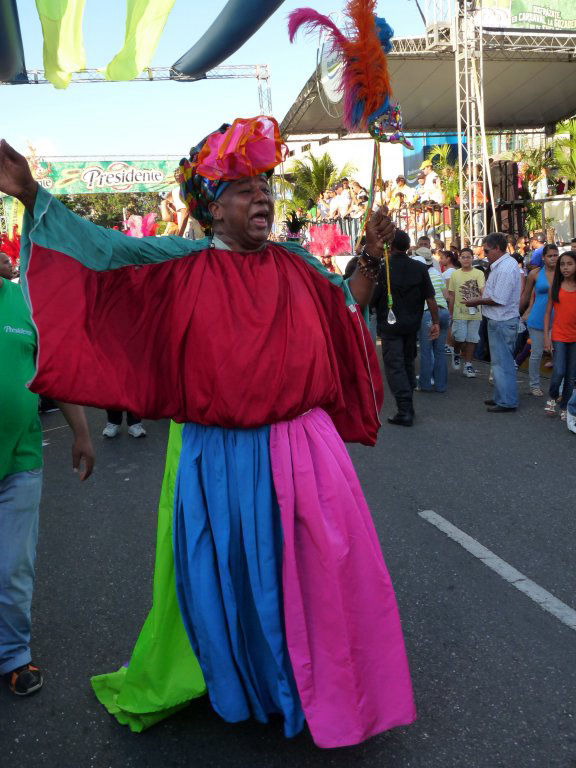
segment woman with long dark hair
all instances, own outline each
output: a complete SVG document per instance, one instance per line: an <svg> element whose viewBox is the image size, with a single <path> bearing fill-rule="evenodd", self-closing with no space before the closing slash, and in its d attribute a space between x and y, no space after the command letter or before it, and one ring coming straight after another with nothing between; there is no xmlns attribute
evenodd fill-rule
<svg viewBox="0 0 576 768"><path fill-rule="evenodd" d="M549 350L553 348L553 371L550 383L549 396L545 408L546 414L555 415L559 403L561 419L566 420L566 411L576 379L576 252L565 252L557 261L544 321L545 348ZM560 397L560 385L563 381L562 394Z"/></svg>

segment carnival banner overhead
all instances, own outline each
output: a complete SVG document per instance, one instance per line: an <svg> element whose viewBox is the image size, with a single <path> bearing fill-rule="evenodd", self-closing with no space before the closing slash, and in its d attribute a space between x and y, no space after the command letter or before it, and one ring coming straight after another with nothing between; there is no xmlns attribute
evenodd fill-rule
<svg viewBox="0 0 576 768"><path fill-rule="evenodd" d="M34 176L40 185L55 194L87 194L133 192L159 192L176 186L174 171L177 164L173 161L101 161L97 160L81 161L53 162L28 158Z"/></svg>

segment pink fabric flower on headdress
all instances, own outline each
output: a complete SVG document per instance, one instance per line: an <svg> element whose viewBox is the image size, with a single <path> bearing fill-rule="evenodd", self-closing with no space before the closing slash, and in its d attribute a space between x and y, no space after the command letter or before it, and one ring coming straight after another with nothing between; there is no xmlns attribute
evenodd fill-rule
<svg viewBox="0 0 576 768"><path fill-rule="evenodd" d="M282 141L276 120L270 117L261 116L247 119L237 118L225 132L214 132L207 137L199 153L194 171L202 177L213 180L235 180L246 177L255 176L270 171L287 157L287 147Z"/></svg>

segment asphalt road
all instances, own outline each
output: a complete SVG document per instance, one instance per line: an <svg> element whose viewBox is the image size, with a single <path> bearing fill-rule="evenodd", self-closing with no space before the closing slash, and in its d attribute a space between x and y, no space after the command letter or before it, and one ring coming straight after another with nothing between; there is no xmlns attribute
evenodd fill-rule
<svg viewBox="0 0 576 768"><path fill-rule="evenodd" d="M417 514L432 509L572 608L576 610L576 484L574 480L576 440L559 421L543 416L543 401L529 396L526 375L521 373L521 409L515 414L487 414L481 401L490 395L486 367L480 364L481 376L471 381L451 372L447 395L416 393L417 423L412 429L384 425L375 449L352 445L350 449L375 520L385 557L394 580L404 626L419 715L417 724L382 735L356 748L327 751L316 748L307 733L287 742L278 720L265 727L252 722L229 726L216 717L205 698L143 734L132 734L107 715L90 692L89 675L115 669L128 658L151 601L156 515L167 432L167 423L147 423L148 438L134 441L125 434L110 442L100 437L104 414L89 412L98 459L96 475L82 487L69 468L70 437L60 413L43 416L46 466L34 609L34 655L45 671L45 689L31 699L17 699L0 685L0 767L99 768L168 768L179 766L238 768L500 768L576 768L576 633ZM383 420L394 411L389 396L383 410Z"/></svg>

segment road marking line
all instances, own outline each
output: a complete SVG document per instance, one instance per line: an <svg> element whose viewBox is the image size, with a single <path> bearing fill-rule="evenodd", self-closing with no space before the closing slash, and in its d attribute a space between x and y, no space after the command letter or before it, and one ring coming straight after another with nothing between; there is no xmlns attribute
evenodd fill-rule
<svg viewBox="0 0 576 768"><path fill-rule="evenodd" d="M544 610L550 613L571 629L576 630L576 611L503 560L476 540L436 513L432 510L419 511L418 515L436 527L470 553L479 559L488 567L535 602Z"/></svg>
<svg viewBox="0 0 576 768"><path fill-rule="evenodd" d="M67 428L68 425L63 425L61 426L60 426L43 430L43 433L47 433L48 432L57 430Z"/></svg>

